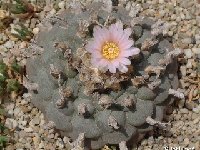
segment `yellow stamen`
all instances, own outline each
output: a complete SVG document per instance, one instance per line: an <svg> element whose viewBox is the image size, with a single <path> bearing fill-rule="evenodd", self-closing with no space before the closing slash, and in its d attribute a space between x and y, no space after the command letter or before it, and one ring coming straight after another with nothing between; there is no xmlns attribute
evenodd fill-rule
<svg viewBox="0 0 200 150"><path fill-rule="evenodd" d="M116 43L110 42L105 42L107 43L103 46L102 53L102 54L105 58L110 60L113 59L117 58L119 54L119 48Z"/></svg>

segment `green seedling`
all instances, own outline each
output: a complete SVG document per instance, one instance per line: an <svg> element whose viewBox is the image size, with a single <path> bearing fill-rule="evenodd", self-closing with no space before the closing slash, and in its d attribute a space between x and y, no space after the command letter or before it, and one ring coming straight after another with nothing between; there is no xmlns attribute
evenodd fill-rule
<svg viewBox="0 0 200 150"><path fill-rule="evenodd" d="M21 40L30 40L32 38L33 34L31 31L29 31L27 27L23 25L20 25L20 28L14 28L14 29L17 33L12 35L16 36L15 37Z"/></svg>

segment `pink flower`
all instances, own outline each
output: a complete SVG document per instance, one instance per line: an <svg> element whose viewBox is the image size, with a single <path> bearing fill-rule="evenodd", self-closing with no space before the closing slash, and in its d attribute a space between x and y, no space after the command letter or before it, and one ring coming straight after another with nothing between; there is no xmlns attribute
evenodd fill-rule
<svg viewBox="0 0 200 150"><path fill-rule="evenodd" d="M115 23L117 24L113 24L108 28L96 26L94 27L93 34L94 38L90 41L88 43L86 46L86 50L91 53L91 65L101 70L105 71L109 70L112 73L116 73L116 69L118 68L118 70L124 73L128 71L127 65L131 65L131 61L127 58L130 56L138 54L140 51L138 48L132 47L134 43L133 40L129 39L129 35L130 36L132 32L130 28L127 28L123 30L123 25L119 23Z"/></svg>

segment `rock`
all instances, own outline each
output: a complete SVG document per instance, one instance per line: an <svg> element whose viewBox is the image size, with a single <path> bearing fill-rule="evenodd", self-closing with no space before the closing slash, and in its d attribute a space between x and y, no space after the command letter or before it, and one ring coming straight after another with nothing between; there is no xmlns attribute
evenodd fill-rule
<svg viewBox="0 0 200 150"><path fill-rule="evenodd" d="M185 77L187 72L186 67L187 66L181 66L180 69L182 76Z"/></svg>
<svg viewBox="0 0 200 150"><path fill-rule="evenodd" d="M192 113L192 120L193 120L199 117L198 114L194 113Z"/></svg>
<svg viewBox="0 0 200 150"><path fill-rule="evenodd" d="M3 45L7 48L10 49L14 47L14 42L12 41L8 41Z"/></svg>
<svg viewBox="0 0 200 150"><path fill-rule="evenodd" d="M188 114L189 113L188 109L184 108L182 108L181 110L180 108L180 113L184 114Z"/></svg>
<svg viewBox="0 0 200 150"><path fill-rule="evenodd" d="M200 118L195 118L197 119L193 120L193 123L196 124L199 122Z"/></svg>
<svg viewBox="0 0 200 150"><path fill-rule="evenodd" d="M20 121L19 123L23 126L25 127L27 125L27 121Z"/></svg>
<svg viewBox="0 0 200 150"><path fill-rule="evenodd" d="M180 137L177 137L179 143L183 141L183 137L182 136L178 136Z"/></svg>
<svg viewBox="0 0 200 150"><path fill-rule="evenodd" d="M7 15L7 12L4 10L0 10L0 19L4 19Z"/></svg>
<svg viewBox="0 0 200 150"><path fill-rule="evenodd" d="M184 38L183 40L182 38L182 43L187 44L191 44L192 43L192 39L190 38Z"/></svg>
<svg viewBox="0 0 200 150"><path fill-rule="evenodd" d="M159 0L159 4L163 4L164 2L164 0Z"/></svg>
<svg viewBox="0 0 200 150"><path fill-rule="evenodd" d="M195 104L192 100L191 102L186 101L185 105L187 109L192 110L195 106Z"/></svg>
<svg viewBox="0 0 200 150"><path fill-rule="evenodd" d="M32 31L34 35L37 35L38 34L40 29L37 27L32 29L34 30Z"/></svg>
<svg viewBox="0 0 200 150"><path fill-rule="evenodd" d="M200 54L200 48L192 48L192 52L195 54Z"/></svg>
<svg viewBox="0 0 200 150"><path fill-rule="evenodd" d="M33 129L30 127L26 128L23 130L28 133L33 132Z"/></svg>
<svg viewBox="0 0 200 150"><path fill-rule="evenodd" d="M29 107L24 106L22 106L20 107L23 113L26 113L31 111L31 110L27 108Z"/></svg>
<svg viewBox="0 0 200 150"><path fill-rule="evenodd" d="M186 66L188 68L192 68L192 64L194 60L192 59L188 59Z"/></svg>
<svg viewBox="0 0 200 150"><path fill-rule="evenodd" d="M189 145L190 142L188 138L185 138L183 142L183 143L185 146Z"/></svg>
<svg viewBox="0 0 200 150"><path fill-rule="evenodd" d="M11 118L7 118L5 124L5 126L9 128L10 129L14 129L18 126L18 122L15 120Z"/></svg>
<svg viewBox="0 0 200 150"><path fill-rule="evenodd" d="M70 139L68 137L64 136L63 141L66 145L67 144L70 143Z"/></svg>
<svg viewBox="0 0 200 150"><path fill-rule="evenodd" d="M200 146L200 142L199 141L195 143L195 149L198 149Z"/></svg>
<svg viewBox="0 0 200 150"><path fill-rule="evenodd" d="M38 113L38 109L37 108L33 108L31 112L32 115L37 115Z"/></svg>
<svg viewBox="0 0 200 150"><path fill-rule="evenodd" d="M14 116L16 116L20 114L21 110L19 107L15 107L14 112Z"/></svg>
<svg viewBox="0 0 200 150"><path fill-rule="evenodd" d="M13 145L8 145L7 147L6 145L6 150L14 150L15 148L15 146ZM18 148L18 150L19 150L19 149Z"/></svg>
<svg viewBox="0 0 200 150"><path fill-rule="evenodd" d="M187 58L191 58L192 57L192 53L191 49L185 49L184 52Z"/></svg>
<svg viewBox="0 0 200 150"><path fill-rule="evenodd" d="M21 101L22 106L23 105L27 105L29 102L27 100L23 99Z"/></svg>
<svg viewBox="0 0 200 150"><path fill-rule="evenodd" d="M65 1L62 1L58 3L58 7L61 9L65 9Z"/></svg>
<svg viewBox="0 0 200 150"><path fill-rule="evenodd" d="M64 147L64 143L62 139L60 138L59 137L56 141L56 145L60 148L58 149L63 149Z"/></svg>
<svg viewBox="0 0 200 150"><path fill-rule="evenodd" d="M14 110L15 104L12 103L6 106L6 110L7 110L9 115L13 115L14 114Z"/></svg>
<svg viewBox="0 0 200 150"><path fill-rule="evenodd" d="M40 123L40 119L39 116L35 116L31 121L30 124L34 126L37 125L41 124Z"/></svg>
<svg viewBox="0 0 200 150"><path fill-rule="evenodd" d="M35 136L34 138L33 136L33 140L32 138L34 145L38 145L39 144L41 140L39 136Z"/></svg>
<svg viewBox="0 0 200 150"><path fill-rule="evenodd" d="M48 137L50 139L54 139L54 134L49 134Z"/></svg>
<svg viewBox="0 0 200 150"><path fill-rule="evenodd" d="M41 143L39 145L39 149L44 149L45 145L43 141L41 141Z"/></svg>
<svg viewBox="0 0 200 150"><path fill-rule="evenodd" d="M35 18L32 18L31 21L31 23L29 27L31 28L35 28L37 21Z"/></svg>

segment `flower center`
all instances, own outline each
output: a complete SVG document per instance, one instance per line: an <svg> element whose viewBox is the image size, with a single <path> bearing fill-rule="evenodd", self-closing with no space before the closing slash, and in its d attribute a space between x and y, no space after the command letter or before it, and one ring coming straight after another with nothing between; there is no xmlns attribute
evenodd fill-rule
<svg viewBox="0 0 200 150"><path fill-rule="evenodd" d="M102 53L105 58L111 60L109 59L114 59L118 57L119 53L119 49L116 43L110 42L105 42L107 43L103 46Z"/></svg>

